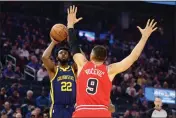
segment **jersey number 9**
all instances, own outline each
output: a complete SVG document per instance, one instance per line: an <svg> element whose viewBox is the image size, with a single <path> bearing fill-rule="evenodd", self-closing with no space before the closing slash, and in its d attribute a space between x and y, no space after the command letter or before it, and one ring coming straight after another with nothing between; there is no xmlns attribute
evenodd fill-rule
<svg viewBox="0 0 176 118"><path fill-rule="evenodd" d="M72 83L70 82L61 82L61 91L72 91Z"/></svg>
<svg viewBox="0 0 176 118"><path fill-rule="evenodd" d="M96 94L98 86L98 80L95 78L90 78L89 80L88 78L87 85L86 92L89 94L93 95Z"/></svg>

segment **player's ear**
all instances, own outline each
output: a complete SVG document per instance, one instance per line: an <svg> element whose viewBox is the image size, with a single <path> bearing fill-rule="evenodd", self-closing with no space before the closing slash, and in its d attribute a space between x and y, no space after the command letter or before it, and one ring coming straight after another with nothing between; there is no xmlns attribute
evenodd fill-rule
<svg viewBox="0 0 176 118"><path fill-rule="evenodd" d="M105 62L107 59L107 55L104 60Z"/></svg>
<svg viewBox="0 0 176 118"><path fill-rule="evenodd" d="M154 102L155 107L157 105L155 101Z"/></svg>

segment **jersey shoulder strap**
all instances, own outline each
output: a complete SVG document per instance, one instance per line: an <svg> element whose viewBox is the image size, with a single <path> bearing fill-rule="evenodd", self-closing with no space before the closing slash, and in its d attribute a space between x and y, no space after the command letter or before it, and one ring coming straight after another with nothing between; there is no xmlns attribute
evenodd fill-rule
<svg viewBox="0 0 176 118"><path fill-rule="evenodd" d="M54 77L49 81L53 81L56 77L59 71L59 66L57 64L56 69L56 71L54 75Z"/></svg>

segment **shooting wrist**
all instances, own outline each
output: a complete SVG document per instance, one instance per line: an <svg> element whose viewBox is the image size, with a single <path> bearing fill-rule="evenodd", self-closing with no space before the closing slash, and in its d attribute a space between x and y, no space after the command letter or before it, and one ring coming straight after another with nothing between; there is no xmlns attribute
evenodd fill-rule
<svg viewBox="0 0 176 118"><path fill-rule="evenodd" d="M55 44L56 45L58 44L54 41L53 40L50 44L50 46L54 48Z"/></svg>

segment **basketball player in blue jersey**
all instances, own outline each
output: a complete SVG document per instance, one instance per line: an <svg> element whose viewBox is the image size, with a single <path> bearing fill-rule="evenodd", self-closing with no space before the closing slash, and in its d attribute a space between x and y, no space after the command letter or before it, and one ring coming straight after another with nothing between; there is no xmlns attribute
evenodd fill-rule
<svg viewBox="0 0 176 118"><path fill-rule="evenodd" d="M71 118L74 110L74 107L76 99L76 87L75 76L74 71L75 73L75 68L73 68L73 65L71 65L68 63L70 54L68 49L64 48L60 48L57 52L57 56L56 59L58 62L59 63L55 65L53 61L50 58L51 54L53 49L57 43L57 42L52 39L52 41L45 51L44 52L42 58L44 65L48 72L50 78L51 88L50 94L51 100L50 114L50 118Z"/></svg>

